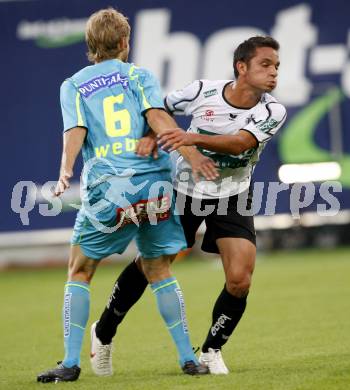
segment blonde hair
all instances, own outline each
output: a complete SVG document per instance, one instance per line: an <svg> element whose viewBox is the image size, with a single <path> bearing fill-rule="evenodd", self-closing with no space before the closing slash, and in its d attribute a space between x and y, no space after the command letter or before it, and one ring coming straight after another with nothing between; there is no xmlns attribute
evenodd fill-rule
<svg viewBox="0 0 350 390"><path fill-rule="evenodd" d="M87 22L85 36L86 42L88 47L88 51L87 55L89 60L94 63L109 59L117 58L122 50L120 46L122 38L128 39L130 35L130 26L127 18L121 13L110 7L110 8L100 10L92 14L89 18Z"/></svg>

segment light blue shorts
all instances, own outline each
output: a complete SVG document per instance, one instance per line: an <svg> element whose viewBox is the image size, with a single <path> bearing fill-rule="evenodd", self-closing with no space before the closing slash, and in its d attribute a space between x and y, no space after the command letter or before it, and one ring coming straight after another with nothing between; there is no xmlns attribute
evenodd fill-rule
<svg viewBox="0 0 350 390"><path fill-rule="evenodd" d="M175 254L186 247L186 242L181 224L178 216L174 214L174 207L173 190L169 172L158 172L150 174L135 175L130 177L119 177L113 176L95 187L86 191L82 204L77 216L71 243L75 245L80 245L82 251L87 257L98 260L115 253L122 254L135 237L137 247L143 258L156 258L162 255L168 255Z"/></svg>

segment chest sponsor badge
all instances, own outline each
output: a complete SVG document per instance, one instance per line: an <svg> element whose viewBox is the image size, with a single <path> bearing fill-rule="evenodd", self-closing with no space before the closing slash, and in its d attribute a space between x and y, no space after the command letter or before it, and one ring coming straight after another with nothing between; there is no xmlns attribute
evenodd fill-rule
<svg viewBox="0 0 350 390"><path fill-rule="evenodd" d="M218 93L217 89L212 89L207 91L206 90L203 94L205 99L206 98L219 94Z"/></svg>

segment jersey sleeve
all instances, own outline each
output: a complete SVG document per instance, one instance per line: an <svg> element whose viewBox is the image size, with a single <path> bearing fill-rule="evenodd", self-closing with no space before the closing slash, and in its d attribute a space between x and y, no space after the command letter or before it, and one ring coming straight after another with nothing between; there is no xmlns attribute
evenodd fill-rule
<svg viewBox="0 0 350 390"><path fill-rule="evenodd" d="M177 115L192 115L192 110L193 104L192 104L199 95L201 91L204 83L200 80L196 80L188 85L182 89L171 92L166 96L164 100L166 109L171 113Z"/></svg>
<svg viewBox="0 0 350 390"><path fill-rule="evenodd" d="M137 96L138 96L139 102L141 109L141 113L143 113L149 109L154 108L159 108L164 109L164 105L163 101L162 94L159 82L153 74L147 70L142 68L136 68L136 66L132 76L136 80Z"/></svg>
<svg viewBox="0 0 350 390"><path fill-rule="evenodd" d="M64 132L72 128L77 127L83 127L87 128L86 116L85 114L84 107L80 92L77 90L71 80L67 79L62 83L60 91L60 98L61 108L63 120L63 128Z"/></svg>
<svg viewBox="0 0 350 390"><path fill-rule="evenodd" d="M263 143L269 141L272 137L278 131L285 121L287 115L286 110L284 106L276 102L271 102L264 105L257 111L251 119L249 123L242 129L251 133L256 139L259 143Z"/></svg>

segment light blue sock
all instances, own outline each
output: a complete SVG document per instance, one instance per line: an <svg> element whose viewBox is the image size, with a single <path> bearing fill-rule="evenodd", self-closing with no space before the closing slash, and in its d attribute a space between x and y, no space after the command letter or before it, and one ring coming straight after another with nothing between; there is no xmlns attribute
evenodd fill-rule
<svg viewBox="0 0 350 390"><path fill-rule="evenodd" d="M80 356L85 328L89 317L90 295L89 285L87 283L74 281L66 282L64 295L63 316L64 345L65 351L65 356L62 364L66 367L71 367L75 365L80 366Z"/></svg>
<svg viewBox="0 0 350 390"><path fill-rule="evenodd" d="M156 297L158 308L175 343L178 351L180 364L182 367L185 362L191 360L198 364L198 361L192 349L189 337L188 330L187 321L185 313L185 307L182 292L175 277L171 277L155 283L151 284L151 288Z"/></svg>

